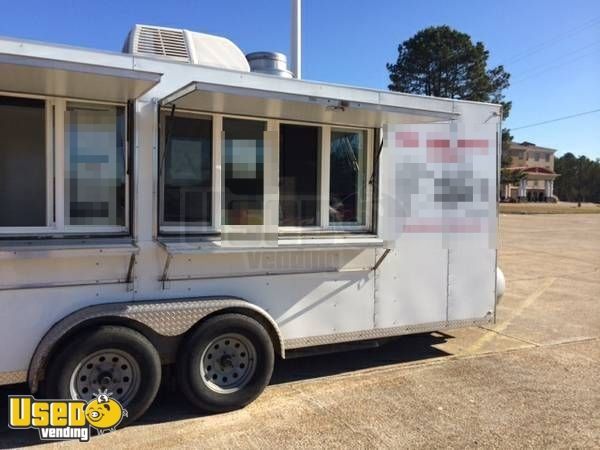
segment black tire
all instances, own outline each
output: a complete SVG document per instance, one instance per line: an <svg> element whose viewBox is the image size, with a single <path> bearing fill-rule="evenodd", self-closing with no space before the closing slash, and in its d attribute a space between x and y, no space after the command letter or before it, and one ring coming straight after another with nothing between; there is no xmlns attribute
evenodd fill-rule
<svg viewBox="0 0 600 450"><path fill-rule="evenodd" d="M119 351L133 358L139 370L139 379L137 389L133 390L130 399L122 403L128 413L128 417L124 418L120 425L128 424L134 421L146 412L156 396L161 380L161 367L159 354L151 342L140 333L129 328L121 326L110 326L106 325L80 334L73 338L56 353L50 362L46 374L44 385L45 398L70 399L76 397L71 391L71 381L77 368L92 354L106 350L114 350Z"/></svg>
<svg viewBox="0 0 600 450"><path fill-rule="evenodd" d="M177 378L183 392L187 399L203 411L216 413L229 411L241 408L255 400L269 383L273 371L274 361L274 351L272 342L268 333L260 323L250 317L240 314L223 314L209 319L203 323L187 338L178 352L177 367ZM253 373L248 374L246 382L234 392L215 392L214 387L210 387L210 380L205 380L201 366L202 358L207 356L208 346L223 336L236 336L240 336L254 347Z"/></svg>

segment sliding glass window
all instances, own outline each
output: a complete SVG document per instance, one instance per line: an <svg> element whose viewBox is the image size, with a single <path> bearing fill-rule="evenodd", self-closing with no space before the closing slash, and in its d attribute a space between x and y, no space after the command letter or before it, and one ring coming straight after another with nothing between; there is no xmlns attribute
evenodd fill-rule
<svg viewBox="0 0 600 450"><path fill-rule="evenodd" d="M319 161L321 136L321 127L299 125L281 124L280 129L279 178L279 225L300 227L305 226L318 226Z"/></svg>
<svg viewBox="0 0 600 450"><path fill-rule="evenodd" d="M329 221L332 226L349 224L360 225L365 223L366 152L365 139L365 131L350 131L333 129L331 133L330 174Z"/></svg>
<svg viewBox="0 0 600 450"><path fill-rule="evenodd" d="M167 225L211 226L212 212L212 118L204 116L164 114L164 150L162 154L160 167L163 187L162 200L162 223Z"/></svg>
<svg viewBox="0 0 600 450"><path fill-rule="evenodd" d="M65 125L65 226L125 226L126 185L125 162L126 157L125 146L125 108L120 106L76 103L67 103Z"/></svg>
<svg viewBox="0 0 600 450"><path fill-rule="evenodd" d="M223 210L222 220L223 225L264 225L264 133L266 129L266 122L260 121L224 118L223 123L224 153L223 152L224 170L222 206Z"/></svg>
<svg viewBox="0 0 600 450"><path fill-rule="evenodd" d="M45 100L41 100L0 96L0 227L45 227L47 223L47 176Z"/></svg>
<svg viewBox="0 0 600 450"><path fill-rule="evenodd" d="M230 237L240 232L257 233L260 227L272 227L267 234L277 236L277 227L283 233L295 233L327 231L363 231L370 225L367 204L370 200L368 177L369 130L284 122L179 111L172 115L166 110L161 113L161 151L159 155L159 169L161 188L159 201L161 230L166 233L224 233Z"/></svg>

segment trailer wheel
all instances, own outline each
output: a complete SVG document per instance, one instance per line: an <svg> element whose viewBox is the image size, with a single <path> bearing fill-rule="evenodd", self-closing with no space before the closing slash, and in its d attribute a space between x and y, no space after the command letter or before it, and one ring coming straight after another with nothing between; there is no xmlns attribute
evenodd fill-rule
<svg viewBox="0 0 600 450"><path fill-rule="evenodd" d="M101 326L72 340L60 350L50 363L46 373L45 392L47 398L61 398L91 400L99 389L112 392L112 398L120 402L128 411L128 417L123 420L127 423L133 422L147 410L156 396L161 381L161 368L159 355L152 343L137 331L121 326Z"/></svg>
<svg viewBox="0 0 600 450"><path fill-rule="evenodd" d="M208 319L184 343L178 354L177 367L178 380L184 394L190 401L204 411L213 412L224 412L240 408L247 405L259 396L270 381L274 363L274 351L272 342L268 333L256 320L240 314L225 314Z"/></svg>

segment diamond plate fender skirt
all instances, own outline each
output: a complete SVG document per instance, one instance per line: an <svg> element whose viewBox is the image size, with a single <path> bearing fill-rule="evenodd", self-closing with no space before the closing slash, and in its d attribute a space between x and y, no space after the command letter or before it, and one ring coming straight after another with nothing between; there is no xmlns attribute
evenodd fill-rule
<svg viewBox="0 0 600 450"><path fill-rule="evenodd" d="M183 334L201 319L218 311L232 309L238 311L247 311L250 315L262 317L268 326L275 347L283 358L285 357L284 341L278 326L268 312L261 308L240 298L230 297L202 297L190 299L147 301L103 304L86 307L72 313L53 325L38 345L31 360L27 378L31 391L36 392L47 363L47 358L56 343L67 333L79 325L92 319L107 317L131 319L148 327L163 336L177 336Z"/></svg>

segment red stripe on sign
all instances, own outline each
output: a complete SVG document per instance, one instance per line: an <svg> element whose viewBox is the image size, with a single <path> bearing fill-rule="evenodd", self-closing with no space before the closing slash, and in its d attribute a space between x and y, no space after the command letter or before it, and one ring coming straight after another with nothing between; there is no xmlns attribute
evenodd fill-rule
<svg viewBox="0 0 600 450"><path fill-rule="evenodd" d="M427 147L430 148L449 148L450 146L450 140L442 139L428 139L427 142Z"/></svg>
<svg viewBox="0 0 600 450"><path fill-rule="evenodd" d="M419 146L418 132L397 132L395 137L396 141L396 147L409 147L414 148Z"/></svg>
<svg viewBox="0 0 600 450"><path fill-rule="evenodd" d="M445 232L454 233L478 233L482 231L481 228L480 224L472 224L468 225L450 225L446 226L444 230Z"/></svg>
<svg viewBox="0 0 600 450"><path fill-rule="evenodd" d="M456 148L443 148L427 147L427 162L436 163L454 163L459 161L459 157L458 152ZM462 153L460 157L463 157Z"/></svg>
<svg viewBox="0 0 600 450"><path fill-rule="evenodd" d="M466 139L459 139L458 142L458 147L461 148L470 148L483 147L487 148L489 146L489 142L488 140Z"/></svg>
<svg viewBox="0 0 600 450"><path fill-rule="evenodd" d="M443 231L442 225L418 225L412 224L410 225L408 224L403 226L403 232L408 233L439 233Z"/></svg>

